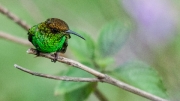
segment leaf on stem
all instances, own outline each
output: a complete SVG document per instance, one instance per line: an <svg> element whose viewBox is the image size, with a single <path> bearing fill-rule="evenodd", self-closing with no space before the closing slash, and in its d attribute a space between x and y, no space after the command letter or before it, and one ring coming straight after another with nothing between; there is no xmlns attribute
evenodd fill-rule
<svg viewBox="0 0 180 101"><path fill-rule="evenodd" d="M85 38L85 40L83 40L78 37L71 35L71 37L74 37L69 40L69 47L74 56L79 57L77 58L84 61L87 60L92 59L92 58L94 54L94 42L92 38L87 34L83 32L79 31L76 31L77 33L81 35L81 36Z"/></svg>
<svg viewBox="0 0 180 101"><path fill-rule="evenodd" d="M62 97L66 100L64 101L83 101L88 98L88 97L95 88L96 88L97 82L90 83L86 82L73 82L67 81L69 82L62 81L61 80L55 90L55 95L59 95L64 96ZM67 72L62 74L62 75L76 77L91 77L93 76L83 71L76 68L70 68Z"/></svg>
<svg viewBox="0 0 180 101"><path fill-rule="evenodd" d="M131 28L131 25L130 27L129 22L121 21L123 22L118 21L114 21L107 24L108 25L103 26L102 30L100 31L100 35L98 39L98 46L100 55L104 57L104 56L108 56L113 55L119 51L119 50L122 46L126 40L130 32Z"/></svg>
<svg viewBox="0 0 180 101"><path fill-rule="evenodd" d="M122 80L136 87L153 94L163 98L167 98L166 90L162 82L161 78L158 74L156 70L144 63L139 61L132 61L130 62L129 62L124 65L120 66L112 72L112 76L113 75Z"/></svg>

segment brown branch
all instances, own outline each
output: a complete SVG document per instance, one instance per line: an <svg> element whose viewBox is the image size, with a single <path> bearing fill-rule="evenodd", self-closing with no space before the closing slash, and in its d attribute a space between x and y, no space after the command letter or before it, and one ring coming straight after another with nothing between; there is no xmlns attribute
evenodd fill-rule
<svg viewBox="0 0 180 101"><path fill-rule="evenodd" d="M4 7L1 5L0 6L0 13L4 14L5 15L10 19L12 20L23 28L23 29L27 30L31 27L30 26L26 24L26 22L17 17L17 16Z"/></svg>
<svg viewBox="0 0 180 101"><path fill-rule="evenodd" d="M23 45L28 46L32 46L32 45L29 41L22 38L17 37L3 32L0 32L0 37L13 42Z"/></svg>
<svg viewBox="0 0 180 101"><path fill-rule="evenodd" d="M157 96L151 94L139 89L129 85L123 82L109 76L94 70L89 67L86 66L81 64L80 63L63 57L59 57L58 61L64 63L81 69L92 74L93 75L97 77L97 79L93 78L95 81L96 82L103 82L108 83L123 89L127 91L131 92L135 94L146 98L154 101L168 101L168 100L161 98ZM48 75L48 76L44 74L38 73L39 74L31 72L33 73L31 74L38 76L47 78L54 79L54 76L52 76ZM50 54L48 54L40 53L40 56L45 57L50 59L54 59L54 57ZM31 54L35 54L34 55L38 52L37 51L33 49L29 49L27 52L27 53ZM26 69L23 69L23 71L27 72ZM16 65L15 65L16 67L18 66ZM75 79L74 81L76 81ZM71 79L72 81L72 78Z"/></svg>
<svg viewBox="0 0 180 101"><path fill-rule="evenodd" d="M96 82L101 81L99 79L95 78L85 78L71 77L64 76L58 77L60 76L55 76L44 74L31 71L22 67L17 65L16 63L14 66L15 67L20 70L33 75L45 78L49 78L57 80L69 81L82 82Z"/></svg>
<svg viewBox="0 0 180 101"><path fill-rule="evenodd" d="M70 65L81 69L85 71L90 73L98 78L104 78L105 76L105 75L88 67L82 64L80 64L80 63L73 60L71 60L67 58L63 57L59 57L59 59L57 61ZM40 56L45 57L50 59L54 59L54 55L53 57L52 54L48 54L40 53ZM33 55L37 54L37 51L36 50L31 48L32 49L27 50L27 53L30 54L35 54Z"/></svg>

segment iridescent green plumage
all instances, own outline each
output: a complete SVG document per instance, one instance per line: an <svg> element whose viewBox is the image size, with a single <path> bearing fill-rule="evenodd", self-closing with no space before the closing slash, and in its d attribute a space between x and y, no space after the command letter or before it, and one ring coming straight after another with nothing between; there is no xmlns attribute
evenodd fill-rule
<svg viewBox="0 0 180 101"><path fill-rule="evenodd" d="M51 19L47 19L46 21L34 26L29 29L28 34L28 38L31 43L35 46L38 52L49 53L55 52L56 54L55 59L53 61L55 62L57 59L58 54L56 53L60 52L65 53L67 48L68 44L67 42L70 37L70 34L74 34L84 39L84 38L79 35L76 33L70 30L67 24L63 21L59 19L55 18L49 18Z"/></svg>

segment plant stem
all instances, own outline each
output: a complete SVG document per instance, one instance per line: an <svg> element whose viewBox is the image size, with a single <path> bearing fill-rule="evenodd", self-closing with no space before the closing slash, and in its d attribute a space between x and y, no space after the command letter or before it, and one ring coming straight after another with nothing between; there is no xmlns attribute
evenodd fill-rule
<svg viewBox="0 0 180 101"><path fill-rule="evenodd" d="M31 27L30 26L26 24L26 22L17 17L17 16L4 7L1 5L0 6L0 13L4 14L5 15L10 19L12 20L24 29L27 30Z"/></svg>
<svg viewBox="0 0 180 101"><path fill-rule="evenodd" d="M99 100L102 101L108 101L108 100L97 87L94 92L94 93Z"/></svg>
<svg viewBox="0 0 180 101"><path fill-rule="evenodd" d="M13 42L26 46L32 46L32 45L29 41L22 38L17 37L6 33L4 32L0 32L0 37L2 38L10 41Z"/></svg>
<svg viewBox="0 0 180 101"><path fill-rule="evenodd" d="M156 101L169 101L165 99L164 99L149 93L134 87L130 85L116 79L105 74L104 74L92 69L91 68L84 65L80 63L70 59L64 57L60 57L59 56L58 61L66 64L69 65L76 67L85 71L92 74L93 75L97 77L98 78L94 78L95 81L93 82L103 82L116 86L125 90L131 92L135 94L151 100ZM54 59L53 55L50 54L40 53L40 56L45 57L50 59ZM37 51L33 49L29 49L27 52L27 53L36 55ZM44 77L44 73L42 76L40 72L39 74L38 72L38 75L36 75L37 73L33 74L36 76L39 76ZM45 76L45 78L48 78L53 79L55 78L51 78L51 76L47 75L49 76ZM87 82L89 82L88 80Z"/></svg>

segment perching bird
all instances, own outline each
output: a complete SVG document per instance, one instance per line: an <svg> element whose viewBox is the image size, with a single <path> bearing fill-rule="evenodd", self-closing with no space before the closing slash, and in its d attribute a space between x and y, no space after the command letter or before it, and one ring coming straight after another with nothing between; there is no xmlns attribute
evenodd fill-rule
<svg viewBox="0 0 180 101"><path fill-rule="evenodd" d="M58 58L58 54L59 52L64 53L66 52L66 49L68 45L68 40L70 37L71 39L70 34L72 34L76 35L85 40L84 38L75 32L69 29L68 25L63 20L56 18L49 18L44 22L40 23L36 25L35 25L29 29L28 34L28 39L35 47L37 51L37 55L39 55L40 52L45 53L50 53L54 52L55 58L50 61L55 62L56 62Z"/></svg>

